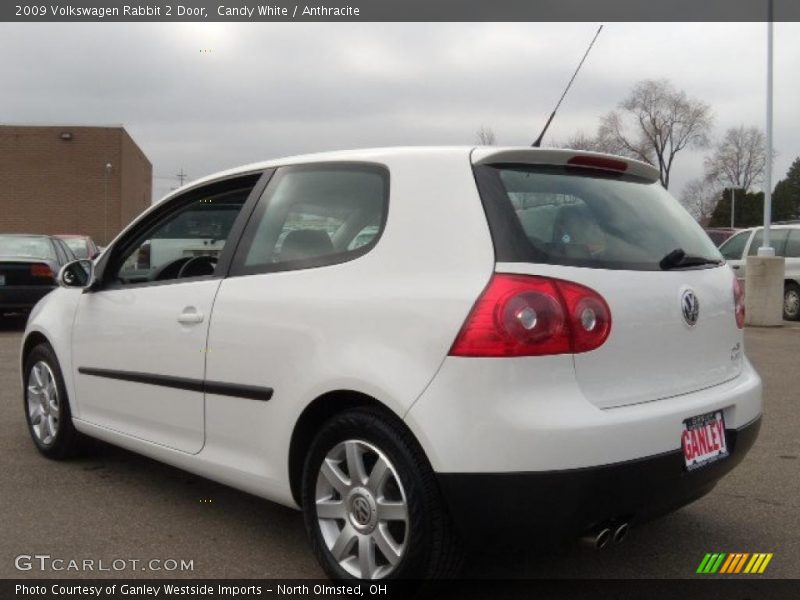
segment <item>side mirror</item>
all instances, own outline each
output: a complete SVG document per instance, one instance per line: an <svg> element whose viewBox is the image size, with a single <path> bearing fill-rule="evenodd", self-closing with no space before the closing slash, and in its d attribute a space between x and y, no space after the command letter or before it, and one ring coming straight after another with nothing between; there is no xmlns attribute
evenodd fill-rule
<svg viewBox="0 0 800 600"><path fill-rule="evenodd" d="M58 275L58 282L60 286L70 288L86 288L91 286L94 281L94 264L92 260L86 259L82 259L68 263L61 268Z"/></svg>

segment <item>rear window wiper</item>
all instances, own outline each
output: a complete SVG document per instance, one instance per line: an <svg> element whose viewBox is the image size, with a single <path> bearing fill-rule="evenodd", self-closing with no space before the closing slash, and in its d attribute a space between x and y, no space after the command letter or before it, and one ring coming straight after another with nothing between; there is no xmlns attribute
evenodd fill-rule
<svg viewBox="0 0 800 600"><path fill-rule="evenodd" d="M660 260L659 265L662 270L667 270L707 265L718 265L722 262L720 259L698 256L689 255L681 248L677 248L669 253Z"/></svg>

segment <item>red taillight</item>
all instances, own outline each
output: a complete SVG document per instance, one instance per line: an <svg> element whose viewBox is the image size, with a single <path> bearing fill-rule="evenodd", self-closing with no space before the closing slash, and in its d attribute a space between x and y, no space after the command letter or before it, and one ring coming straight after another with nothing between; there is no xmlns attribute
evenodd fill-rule
<svg viewBox="0 0 800 600"><path fill-rule="evenodd" d="M488 357L532 356L586 352L599 347L607 339L611 326L611 315L608 306L601 296L587 287L567 281L536 276L495 274L470 313L449 353L455 356Z"/></svg>
<svg viewBox="0 0 800 600"><path fill-rule="evenodd" d="M44 264L33 264L30 269L31 277L49 278L53 278L54 274L52 270L48 265Z"/></svg>
<svg viewBox="0 0 800 600"><path fill-rule="evenodd" d="M744 290L740 281L738 278L734 277L733 292L736 323L739 329L743 329L745 322L745 307Z"/></svg>

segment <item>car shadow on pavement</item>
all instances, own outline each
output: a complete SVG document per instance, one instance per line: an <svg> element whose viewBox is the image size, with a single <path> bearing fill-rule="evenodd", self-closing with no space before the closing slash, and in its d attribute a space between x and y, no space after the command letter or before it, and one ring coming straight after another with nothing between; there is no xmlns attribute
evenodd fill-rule
<svg viewBox="0 0 800 600"><path fill-rule="evenodd" d="M322 577L307 542L302 513L102 442L92 442L91 455L71 463L89 487L104 488L115 497L134 499L130 509L135 510L136 520L120 523L118 510L99 509L94 530L98 536L106 536L110 530L125 537L139 535L159 522L157 529L151 529L152 538L140 541L165 553L192 556L199 567L193 577ZM572 543L559 548L506 551L503 547L487 554L473 553L468 556L462 576L491 579L542 578L566 578L691 577L696 566L694 554L681 549L681 542L675 543L676 532L709 527L698 516L684 510L634 529L623 543L598 551ZM669 555L668 566L664 565L664 555Z"/></svg>

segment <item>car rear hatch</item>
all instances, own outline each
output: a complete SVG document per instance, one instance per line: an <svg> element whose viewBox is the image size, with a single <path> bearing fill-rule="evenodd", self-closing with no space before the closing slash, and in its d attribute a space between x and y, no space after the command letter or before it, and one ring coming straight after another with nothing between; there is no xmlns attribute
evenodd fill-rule
<svg viewBox="0 0 800 600"><path fill-rule="evenodd" d="M54 285L54 273L51 266L47 261L28 258L18 258L0 257L0 288L12 286L25 286Z"/></svg>
<svg viewBox="0 0 800 600"><path fill-rule="evenodd" d="M668 398L716 385L736 377L742 369L742 335L736 319L733 274L703 230L658 183L658 171L643 163L588 153L558 150L502 150L480 149L473 152L474 170L494 240L498 272L525 274L571 281L588 287L602 296L611 311L611 332L601 347L573 355L576 380L589 401L603 409Z"/></svg>

